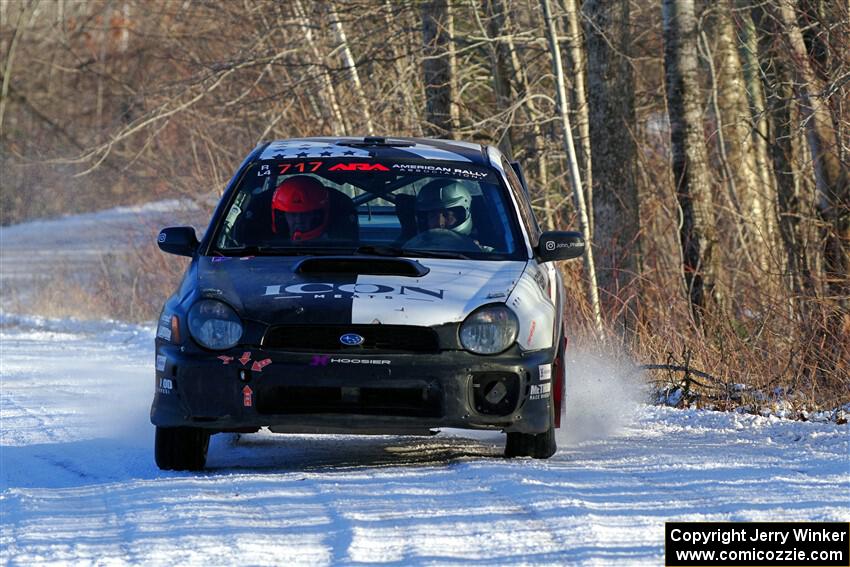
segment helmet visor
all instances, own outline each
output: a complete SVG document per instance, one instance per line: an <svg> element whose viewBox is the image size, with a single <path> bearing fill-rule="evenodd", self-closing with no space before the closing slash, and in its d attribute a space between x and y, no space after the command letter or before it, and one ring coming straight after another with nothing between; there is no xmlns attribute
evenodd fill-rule
<svg viewBox="0 0 850 567"><path fill-rule="evenodd" d="M454 229L465 221L467 216L467 210L462 206L459 206L442 209L438 209L418 212L418 222L421 230L446 229Z"/></svg>
<svg viewBox="0 0 850 567"><path fill-rule="evenodd" d="M310 234L323 226L326 212L322 209L318 210L303 212L286 212L278 210L274 210L274 225L276 228L276 232L288 233L291 240L295 241L304 239L315 238L319 234Z"/></svg>

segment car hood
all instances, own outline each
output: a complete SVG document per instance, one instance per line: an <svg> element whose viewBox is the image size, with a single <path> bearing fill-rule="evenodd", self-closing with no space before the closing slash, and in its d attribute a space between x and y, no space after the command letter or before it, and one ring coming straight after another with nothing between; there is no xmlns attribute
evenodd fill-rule
<svg viewBox="0 0 850 567"><path fill-rule="evenodd" d="M296 323L301 324L387 324L429 326L461 321L472 311L485 303L504 303L517 283L526 265L526 261L483 261L416 258L416 262L425 268L426 274L413 276L336 273L297 273L297 268L303 257L277 257L242 258L220 257L201 257L198 261L198 283L202 296L221 299L235 307L243 318L270 324ZM378 262L387 258L374 258Z"/></svg>

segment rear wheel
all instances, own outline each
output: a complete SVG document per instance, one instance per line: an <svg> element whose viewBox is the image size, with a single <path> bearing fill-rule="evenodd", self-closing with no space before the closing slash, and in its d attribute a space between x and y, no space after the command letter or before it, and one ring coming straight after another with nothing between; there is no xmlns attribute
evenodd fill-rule
<svg viewBox="0 0 850 567"><path fill-rule="evenodd" d="M163 470L189 470L193 471L202 470L205 465L209 443L210 433L204 429L186 427L178 428L167 428L157 427L155 441L155 460L158 467Z"/></svg>

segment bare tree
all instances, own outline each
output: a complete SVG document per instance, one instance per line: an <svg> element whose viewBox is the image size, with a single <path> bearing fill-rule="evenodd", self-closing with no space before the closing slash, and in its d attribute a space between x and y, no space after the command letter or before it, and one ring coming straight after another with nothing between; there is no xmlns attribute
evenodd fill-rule
<svg viewBox="0 0 850 567"><path fill-rule="evenodd" d="M713 207L702 121L698 78L697 31L693 0L663 0L662 11L665 44L664 54L668 109L671 132L672 164L678 202L681 210L680 235L685 282L693 316L697 326L702 326L709 299L717 294L718 260L714 250L716 242Z"/></svg>
<svg viewBox="0 0 850 567"><path fill-rule="evenodd" d="M553 17L549 0L540 0L543 9L550 47L554 75L556 79L557 95L560 120L563 130L563 142L567 154L570 171L570 181L580 222L580 227L588 243L587 249L584 256L588 285L588 296L591 306L593 320L597 334L601 337L603 332L602 321L593 251L592 241L589 235L589 218L581 182L581 178L570 125L568 102L564 77L564 68L561 60L558 33Z"/></svg>
<svg viewBox="0 0 850 567"><path fill-rule="evenodd" d="M368 101L362 86L354 57L350 48L348 40L334 4L330 3L328 6L330 17L330 23L335 35L337 45L335 51L339 51L345 67L350 77L354 90L355 94L360 105L361 111L366 127L366 132L370 135L374 135L374 129Z"/></svg>
<svg viewBox="0 0 850 567"><path fill-rule="evenodd" d="M321 96L325 99L319 108L328 109L328 118L335 136L349 133L342 113L333 82L324 60L324 56L321 52L319 43L315 37L303 5L300 0L295 0L293 7L297 16L300 28L313 57L322 86Z"/></svg>
<svg viewBox="0 0 850 567"><path fill-rule="evenodd" d="M745 253L746 265L758 268L762 274L768 273L769 235L764 199L756 159L755 148L750 125L752 123L739 50L738 36L733 19L733 8L730 0L722 0L712 5L710 17L716 48L712 53L706 34L702 34L707 59L712 70L713 86L712 90L717 124L717 139L724 173L736 216L733 220L742 236L741 246Z"/></svg>
<svg viewBox="0 0 850 567"><path fill-rule="evenodd" d="M802 34L797 21L795 3L790 0L780 0L778 8L778 16L783 26L785 40L794 62L794 90L806 127L807 137L817 189L817 211L825 226L823 255L828 294L835 301L843 315L847 315L850 304L850 225L850 181L847 170L842 164L838 156L839 147L830 110L824 96L824 85L812 68Z"/></svg>
<svg viewBox="0 0 850 567"><path fill-rule="evenodd" d="M637 177L637 149L633 135L635 120L632 70L628 57L630 41L628 0L586 0L583 7L586 23L590 133L594 187L593 192L595 227L593 239L596 248L600 288L604 290L603 301L613 313L622 333L634 331L637 288L641 266L640 224Z"/></svg>
<svg viewBox="0 0 850 567"><path fill-rule="evenodd" d="M456 66L453 43L453 18L451 4L448 0L431 0L422 4L422 25L424 46L423 67L425 89L427 130L432 135L452 137L459 125L458 112L455 100L456 96Z"/></svg>
<svg viewBox="0 0 850 567"><path fill-rule="evenodd" d="M581 16L576 0L563 0L564 5L566 25L569 32L566 36L567 51L572 69L570 91L575 102L575 110L576 124L579 135L579 144L582 166L583 184L589 219L589 235L592 240L595 229L594 199L593 194L594 188L590 128L590 116L585 85L585 56L583 46L580 21Z"/></svg>

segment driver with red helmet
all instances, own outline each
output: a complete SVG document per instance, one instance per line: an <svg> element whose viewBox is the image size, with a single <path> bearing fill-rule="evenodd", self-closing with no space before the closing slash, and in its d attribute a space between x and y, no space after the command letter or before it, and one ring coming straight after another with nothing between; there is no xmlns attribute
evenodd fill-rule
<svg viewBox="0 0 850 567"><path fill-rule="evenodd" d="M324 236L329 223L330 196L328 189L315 178L308 176L294 176L283 181L276 189L272 199L272 230L275 234L288 232L290 240L294 242L313 240Z"/></svg>

